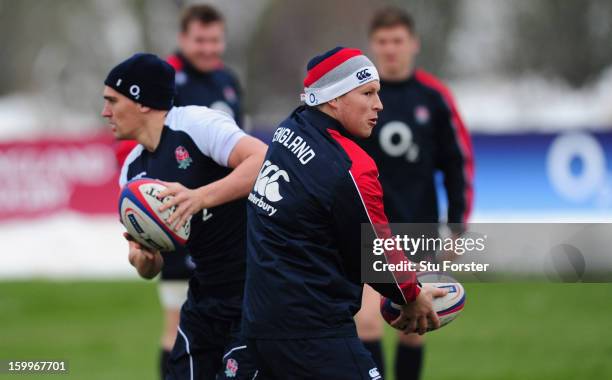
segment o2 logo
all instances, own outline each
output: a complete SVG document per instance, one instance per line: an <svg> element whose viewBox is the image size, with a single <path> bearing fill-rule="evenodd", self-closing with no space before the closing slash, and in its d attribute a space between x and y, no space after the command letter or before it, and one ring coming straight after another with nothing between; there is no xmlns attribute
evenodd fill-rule
<svg viewBox="0 0 612 380"><path fill-rule="evenodd" d="M129 89L130 94L136 99L139 99L140 95L140 87L137 85L131 85Z"/></svg>
<svg viewBox="0 0 612 380"><path fill-rule="evenodd" d="M392 121L381 127L379 135L379 142L383 151L390 156L395 157L404 156L407 161L411 162L415 162L418 160L420 151L418 145L414 142L412 130L410 128L406 123L399 121Z"/></svg>
<svg viewBox="0 0 612 380"><path fill-rule="evenodd" d="M547 159L547 170L549 179L555 191L567 200L578 203L594 198L603 206L610 206L612 202L610 191L606 186L606 162L605 153L600 143L591 135L580 132L560 135L554 140L548 152Z"/></svg>

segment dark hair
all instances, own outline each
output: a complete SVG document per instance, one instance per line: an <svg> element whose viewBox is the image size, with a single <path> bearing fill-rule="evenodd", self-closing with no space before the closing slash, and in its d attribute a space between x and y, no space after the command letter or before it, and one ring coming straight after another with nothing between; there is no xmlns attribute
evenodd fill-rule
<svg viewBox="0 0 612 380"><path fill-rule="evenodd" d="M410 33L415 33L415 24L412 15L403 9L398 7L387 7L376 12L371 21L369 31L369 35L382 28L386 28L398 26L403 26L407 28Z"/></svg>
<svg viewBox="0 0 612 380"><path fill-rule="evenodd" d="M190 23L194 21L198 21L204 24L208 24L216 22L224 22L223 16L218 10L213 7L209 5L201 4L196 5L192 5L185 8L182 13L180 19L180 27L182 32L185 32L188 28Z"/></svg>

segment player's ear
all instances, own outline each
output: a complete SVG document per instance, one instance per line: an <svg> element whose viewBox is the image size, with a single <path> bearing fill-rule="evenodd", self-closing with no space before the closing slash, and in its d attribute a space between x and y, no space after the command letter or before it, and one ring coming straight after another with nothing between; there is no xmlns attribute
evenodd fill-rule
<svg viewBox="0 0 612 380"><path fill-rule="evenodd" d="M147 113L151 111L151 108L147 106L141 105L143 104L138 103L140 113Z"/></svg>
<svg viewBox="0 0 612 380"><path fill-rule="evenodd" d="M338 108L338 99L340 98L335 98L327 102L332 109L337 110Z"/></svg>

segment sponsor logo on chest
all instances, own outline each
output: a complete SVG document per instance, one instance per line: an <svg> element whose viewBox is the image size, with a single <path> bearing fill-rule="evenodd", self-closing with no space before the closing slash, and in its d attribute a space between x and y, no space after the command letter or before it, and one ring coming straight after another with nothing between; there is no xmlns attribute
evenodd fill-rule
<svg viewBox="0 0 612 380"><path fill-rule="evenodd" d="M266 160L263 165L258 176L253 191L248 195L248 200L264 211L268 213L269 216L273 216L277 212L277 208L271 204L275 203L283 199L280 189L280 183L284 182L289 183L290 179L288 174L285 170L281 170L278 166L273 164L268 160Z"/></svg>

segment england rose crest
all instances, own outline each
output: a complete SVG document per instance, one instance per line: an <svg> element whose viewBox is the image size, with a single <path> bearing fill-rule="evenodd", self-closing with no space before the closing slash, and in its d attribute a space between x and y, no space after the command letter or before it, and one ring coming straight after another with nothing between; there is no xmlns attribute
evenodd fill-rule
<svg viewBox="0 0 612 380"><path fill-rule="evenodd" d="M232 378L236 376L238 369L238 363L235 359L231 358L229 358L226 364L225 375L230 378Z"/></svg>
<svg viewBox="0 0 612 380"><path fill-rule="evenodd" d="M423 106L424 105L420 105L415 108L414 113L416 121L420 124L425 124L429 122L430 118L430 113L427 107Z"/></svg>
<svg viewBox="0 0 612 380"><path fill-rule="evenodd" d="M193 160L190 156L188 151L182 146L178 146L175 150L175 157L178 163L178 167L181 169L187 169L191 164Z"/></svg>

